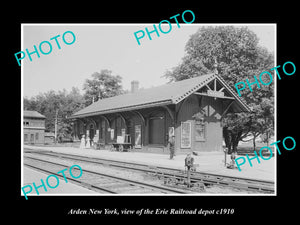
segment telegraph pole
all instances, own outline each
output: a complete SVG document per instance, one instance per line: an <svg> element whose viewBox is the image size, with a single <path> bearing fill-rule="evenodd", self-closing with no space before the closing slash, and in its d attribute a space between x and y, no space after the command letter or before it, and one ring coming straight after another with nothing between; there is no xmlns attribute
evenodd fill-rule
<svg viewBox="0 0 300 225"><path fill-rule="evenodd" d="M57 142L57 121L58 113L58 109L56 109L55 122L55 145Z"/></svg>

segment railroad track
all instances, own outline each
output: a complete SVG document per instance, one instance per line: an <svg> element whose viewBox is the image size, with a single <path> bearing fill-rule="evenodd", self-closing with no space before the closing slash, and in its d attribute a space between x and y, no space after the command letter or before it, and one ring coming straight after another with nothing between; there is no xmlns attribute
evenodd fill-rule
<svg viewBox="0 0 300 225"><path fill-rule="evenodd" d="M129 179L124 178L89 170L82 168L83 174L79 179L73 179L70 175L66 174L67 179L74 183L79 184L79 185L93 190L100 193L115 194L185 194L190 192L185 191L167 187L152 184ZM54 174L59 177L63 178L64 176L56 173L62 170L69 167L69 165L62 164L28 156L24 156L24 166L26 166L50 175L50 174ZM76 167L74 170L78 170Z"/></svg>
<svg viewBox="0 0 300 225"><path fill-rule="evenodd" d="M176 186L176 184L183 184L186 178L186 174L184 170L168 168L164 167L156 166L151 166L137 163L125 162L114 160L103 159L62 153L57 153L49 151L41 151L29 150L29 152L27 148L25 152L34 154L45 155L53 157L57 157L70 160L74 160L89 163L99 164L128 170L132 170L140 172L149 173L159 177L160 178L165 179L166 183ZM274 182L265 180L244 178L230 176L224 175L219 175L210 173L200 172L191 172L191 183L195 186L200 186L201 184L206 186L211 185L215 185L224 187L235 188L240 190L244 190L253 192L266 193L274 193Z"/></svg>

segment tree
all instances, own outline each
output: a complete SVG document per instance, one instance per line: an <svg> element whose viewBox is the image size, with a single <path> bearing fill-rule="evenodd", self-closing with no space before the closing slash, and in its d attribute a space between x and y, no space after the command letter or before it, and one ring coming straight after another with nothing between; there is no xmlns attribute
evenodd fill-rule
<svg viewBox="0 0 300 225"><path fill-rule="evenodd" d="M266 98L263 98L260 103L261 104L255 105L253 104L251 127L250 132L252 133L253 139L253 147L255 151L255 140L258 136L263 134L268 146L268 140L270 136L274 134L274 99L272 96L270 99Z"/></svg>
<svg viewBox="0 0 300 225"><path fill-rule="evenodd" d="M92 79L87 79L84 84L85 95L81 95L81 94L78 88L72 87L72 91L68 92L64 89L61 91L56 92L52 90L47 92L38 94L38 95L31 98L24 98L24 110L34 110L39 112L46 117L45 121L45 125L46 131L50 132L54 132L55 128L55 122L57 118L57 125L58 137L69 137L72 133L72 122L69 118L71 115L88 105L89 105L94 101L98 100L98 99L110 97L123 93L120 76L113 76L111 71L107 70L101 70L101 72L92 74Z"/></svg>
<svg viewBox="0 0 300 225"><path fill-rule="evenodd" d="M257 76L264 71L274 67L274 59L273 54L269 52L264 48L258 45L258 38L255 33L250 30L246 27L222 26L210 26L206 27L202 27L194 34L192 34L185 47L185 55L179 65L166 72L165 76L172 81L177 81L203 75L212 72L216 69L219 75L234 89L234 84L249 79L250 83L254 79L253 76ZM225 116L223 121L224 127L224 133L227 139L231 141L230 148L235 151L239 141L252 134L256 137L263 132L270 132L273 128L273 114L268 113L274 106L273 96L274 84L272 83L268 86L261 85L260 89L257 88L252 92L248 89L243 90L242 98L254 109L251 114L241 113L233 115L229 114ZM267 130L262 127L263 122L265 125L269 124ZM268 78L263 77L263 82L268 83ZM265 99L270 99L268 105Z"/></svg>
<svg viewBox="0 0 300 225"><path fill-rule="evenodd" d="M96 72L92 74L92 79L86 79L83 88L85 91L84 97L85 101L85 105L87 106L100 99L111 97L122 94L123 92L121 83L123 78L118 75L114 76L112 75L112 71L108 70L101 70L100 73Z"/></svg>
<svg viewBox="0 0 300 225"><path fill-rule="evenodd" d="M251 124L252 120L251 118L251 114L247 113L229 113L224 117L222 121L223 125L223 135L225 142L226 146L228 149L228 153L230 154L233 152L237 152L237 148L239 141L249 136L249 132L251 131Z"/></svg>
<svg viewBox="0 0 300 225"><path fill-rule="evenodd" d="M260 73L273 67L274 63L274 59L273 55L263 48L258 45L258 39L255 33L251 31L246 27L220 26L201 27L197 32L190 37L185 47L186 54L179 65L166 72L165 77L169 78L172 81L177 81L206 74L214 71L215 65L218 72L230 86L234 88L235 83L248 79L253 80L253 75L259 75ZM268 86L262 86L262 88L251 93L250 90L243 90L243 98L248 102L258 101L258 97L269 97L273 96L273 83Z"/></svg>

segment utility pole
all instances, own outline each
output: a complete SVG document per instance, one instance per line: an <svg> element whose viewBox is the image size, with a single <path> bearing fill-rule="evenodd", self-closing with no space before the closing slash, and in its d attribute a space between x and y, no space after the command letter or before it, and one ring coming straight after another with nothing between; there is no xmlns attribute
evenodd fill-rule
<svg viewBox="0 0 300 225"><path fill-rule="evenodd" d="M55 122L55 145L57 142L57 121L58 113L58 109L56 109Z"/></svg>

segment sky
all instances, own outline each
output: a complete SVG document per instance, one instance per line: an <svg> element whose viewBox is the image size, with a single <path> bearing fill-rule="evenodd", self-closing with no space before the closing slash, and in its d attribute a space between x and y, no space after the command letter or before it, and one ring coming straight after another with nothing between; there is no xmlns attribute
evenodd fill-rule
<svg viewBox="0 0 300 225"><path fill-rule="evenodd" d="M172 28L170 32L166 34L160 33L159 38L155 33L151 34L152 40L148 40L147 33L144 38L140 39L141 45L138 44L135 38L134 33L140 30L145 30L145 26L151 31L153 24L147 24L33 24L22 24L21 51L26 49L30 52L34 51L34 44L38 49L41 42L48 41L52 44L52 51L48 55L44 55L39 52L40 58L35 54L31 55L33 61L29 61L28 54L21 62L22 83L23 95L30 98L38 94L52 90L57 91L65 89L69 92L72 87L78 87L83 94L82 89L85 79L90 79L93 72L99 72L103 69L111 70L113 75L119 75L123 78L122 83L123 89L130 89L130 84L132 80L138 80L141 88L147 88L164 84L169 81L163 76L167 70L170 70L179 64L184 54L184 48L190 36L196 32L200 26L206 25L217 25L215 24L181 24L179 29L176 23L172 24ZM256 33L259 39L259 45L266 47L270 52L275 52L276 36L276 26L273 24L245 24L248 28ZM63 42L62 37L66 31L72 31L76 38L73 44L67 45ZM57 39L62 49L58 49L57 45L54 40L49 39L58 35L61 35ZM71 42L73 37L69 34L65 34L66 42ZM43 44L42 48L46 53L49 49L47 44ZM162 30L168 30L168 25L166 25ZM243 24L229 24L241 26Z"/></svg>

